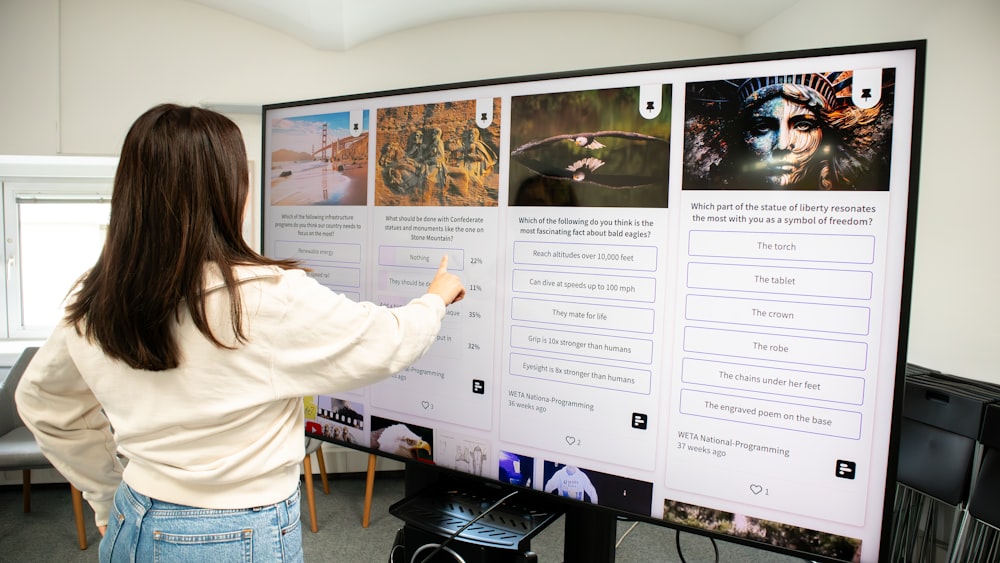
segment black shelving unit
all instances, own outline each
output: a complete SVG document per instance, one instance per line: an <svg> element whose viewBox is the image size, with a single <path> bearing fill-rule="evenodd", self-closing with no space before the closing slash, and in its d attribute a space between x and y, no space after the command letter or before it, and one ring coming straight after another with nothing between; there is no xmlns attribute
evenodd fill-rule
<svg viewBox="0 0 1000 563"><path fill-rule="evenodd" d="M515 489L506 490L499 486L457 476L417 465L409 465L406 471L406 496L391 506L389 512L404 522L404 527L397 536L391 563L419 563L425 561L439 545L453 535L459 534L427 562L440 563L532 563L538 560L530 548L530 540L563 514L563 510L543 497L531 492L514 496L490 510L492 506Z"/></svg>

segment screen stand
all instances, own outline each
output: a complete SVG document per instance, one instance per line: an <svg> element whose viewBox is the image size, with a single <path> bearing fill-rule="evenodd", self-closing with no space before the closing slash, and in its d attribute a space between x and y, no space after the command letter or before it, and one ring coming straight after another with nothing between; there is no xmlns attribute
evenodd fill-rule
<svg viewBox="0 0 1000 563"><path fill-rule="evenodd" d="M617 518L612 512L582 503L570 502L559 502L557 511L548 511L551 518L539 523L538 531L561 513L566 516L563 539L563 562L575 562L614 563L616 550ZM421 497L428 498L427 493L431 493L443 483L453 492L465 490L474 491L478 488L474 478L460 477L433 467L410 463L405 466L405 487L407 498L390 507L390 512L406 521L405 512L413 502ZM531 499L543 506L549 505L555 499L552 495L538 491L523 490L523 502L532 503ZM512 558L487 558L491 563L498 561L530 561L530 559L518 559L519 554L511 553ZM424 513L423 521L429 519ZM450 499L447 504L455 504ZM427 511L424 506L419 511Z"/></svg>
<svg viewBox="0 0 1000 563"><path fill-rule="evenodd" d="M612 513L584 506L568 506L565 512L564 547L564 562L585 561L599 563L613 563L615 559L615 548L617 528L617 518Z"/></svg>

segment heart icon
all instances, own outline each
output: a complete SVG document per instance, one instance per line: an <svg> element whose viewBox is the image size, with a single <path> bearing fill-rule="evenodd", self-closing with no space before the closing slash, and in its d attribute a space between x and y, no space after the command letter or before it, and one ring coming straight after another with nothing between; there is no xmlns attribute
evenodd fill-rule
<svg viewBox="0 0 1000 563"><path fill-rule="evenodd" d="M565 439L568 445L574 445L577 441L577 439L573 436L566 435Z"/></svg>
<svg viewBox="0 0 1000 563"><path fill-rule="evenodd" d="M750 487L751 492L755 495L757 495L761 493L763 489L764 488L760 485L756 484L751 484Z"/></svg>
<svg viewBox="0 0 1000 563"><path fill-rule="evenodd" d="M422 401L421 404L423 408L424 409L426 410L431 406L429 402L427 401Z"/></svg>

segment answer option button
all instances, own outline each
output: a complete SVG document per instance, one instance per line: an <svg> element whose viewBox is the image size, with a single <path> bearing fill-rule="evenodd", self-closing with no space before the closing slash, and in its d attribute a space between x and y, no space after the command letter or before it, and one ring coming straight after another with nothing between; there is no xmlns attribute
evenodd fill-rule
<svg viewBox="0 0 1000 563"><path fill-rule="evenodd" d="M691 289L704 289L846 299L867 300L872 299L873 273L865 270L792 267L692 262L687 265L687 287Z"/></svg>
<svg viewBox="0 0 1000 563"><path fill-rule="evenodd" d="M736 357L758 359L793 364L832 367L860 371L866 370L868 347L866 342L826 338L818 338L756 332L716 329L689 326L684 328L683 347L684 352L702 353L722 357Z"/></svg>
<svg viewBox="0 0 1000 563"><path fill-rule="evenodd" d="M622 392L650 395L653 375L651 370L581 361L577 359L558 358L514 353L509 356L510 375L553 382L593 387L608 391Z"/></svg>
<svg viewBox="0 0 1000 563"><path fill-rule="evenodd" d="M680 412L685 414L758 426L766 428L774 428L854 440L860 439L862 416L860 412L829 408L720 393L710 393L689 389L682 389L680 399Z"/></svg>
<svg viewBox="0 0 1000 563"><path fill-rule="evenodd" d="M871 321L871 308L852 305L812 303L780 300L690 294L686 296L685 318L690 321L720 322L739 325L794 329L799 330L864 336L869 334Z"/></svg>
<svg viewBox="0 0 1000 563"><path fill-rule="evenodd" d="M588 359L602 359L645 364L652 364L654 341L648 338L629 338L607 335L584 333L572 331L552 330L513 325L510 329L510 348L528 349L546 353L556 353L584 357Z"/></svg>
<svg viewBox="0 0 1000 563"><path fill-rule="evenodd" d="M873 264L875 254L875 237L868 235L849 235L772 232L691 230L689 234L688 249L689 256L709 256L738 258L808 261L859 264Z"/></svg>
<svg viewBox="0 0 1000 563"><path fill-rule="evenodd" d="M736 363L688 358L683 358L682 363L682 373L681 378L684 383L702 385L739 392L744 391L764 393L778 397L795 397L834 403L861 405L864 399L865 381L863 377L838 375L814 371L790 370L743 363Z"/></svg>

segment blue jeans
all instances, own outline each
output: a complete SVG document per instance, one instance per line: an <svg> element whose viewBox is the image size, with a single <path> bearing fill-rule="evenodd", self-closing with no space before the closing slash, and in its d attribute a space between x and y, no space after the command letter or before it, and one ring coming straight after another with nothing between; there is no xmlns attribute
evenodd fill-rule
<svg viewBox="0 0 1000 563"><path fill-rule="evenodd" d="M299 563L303 562L299 490L284 501L271 505L244 509L205 509L163 502L138 493L123 482L116 492L106 532L99 546L100 562L148 562L211 563L266 562Z"/></svg>

